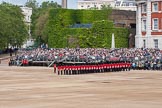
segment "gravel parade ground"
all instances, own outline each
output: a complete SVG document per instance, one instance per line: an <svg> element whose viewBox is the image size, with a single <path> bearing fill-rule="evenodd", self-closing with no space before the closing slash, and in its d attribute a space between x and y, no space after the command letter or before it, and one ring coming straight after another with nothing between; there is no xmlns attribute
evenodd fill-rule
<svg viewBox="0 0 162 108"><path fill-rule="evenodd" d="M160 108L162 105L162 71L151 71L137 70L133 71L133 70L129 71L102 73L89 74L75 75L67 75L59 76L53 73L53 68L43 67L20 67L12 66L10 67L1 63L0 66L0 108Z"/></svg>

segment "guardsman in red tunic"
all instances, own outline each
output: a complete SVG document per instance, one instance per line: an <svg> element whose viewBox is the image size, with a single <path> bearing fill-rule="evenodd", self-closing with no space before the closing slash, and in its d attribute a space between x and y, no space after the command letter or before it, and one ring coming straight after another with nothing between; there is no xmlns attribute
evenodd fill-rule
<svg viewBox="0 0 162 108"><path fill-rule="evenodd" d="M74 65L74 74L78 73L77 72L77 66Z"/></svg>
<svg viewBox="0 0 162 108"><path fill-rule="evenodd" d="M27 67L28 63L28 60L26 58L25 60L25 64Z"/></svg>
<svg viewBox="0 0 162 108"><path fill-rule="evenodd" d="M82 67L83 71L82 69L82 74L85 74L86 72L85 73L86 69L85 63Z"/></svg>
<svg viewBox="0 0 162 108"><path fill-rule="evenodd" d="M88 65L85 65L85 72L87 75L88 71Z"/></svg>
<svg viewBox="0 0 162 108"><path fill-rule="evenodd" d="M121 70L121 63L118 63L119 69L120 72Z"/></svg>
<svg viewBox="0 0 162 108"><path fill-rule="evenodd" d="M88 73L92 72L91 71L91 68L89 64L88 65Z"/></svg>
<svg viewBox="0 0 162 108"><path fill-rule="evenodd" d="M70 67L69 69L70 65L67 65L67 75L71 74L70 73Z"/></svg>
<svg viewBox="0 0 162 108"><path fill-rule="evenodd" d="M106 67L105 72L109 72L109 64L105 64Z"/></svg>
<svg viewBox="0 0 162 108"><path fill-rule="evenodd" d="M106 65L105 64L101 64L103 65L103 72L106 72Z"/></svg>
<svg viewBox="0 0 162 108"><path fill-rule="evenodd" d="M72 69L72 75L75 74L75 66L73 64Z"/></svg>
<svg viewBox="0 0 162 108"><path fill-rule="evenodd" d="M60 70L61 70L59 65L57 68L57 74L60 75Z"/></svg>
<svg viewBox="0 0 162 108"><path fill-rule="evenodd" d="M72 75L72 65L69 65L69 75Z"/></svg>
<svg viewBox="0 0 162 108"><path fill-rule="evenodd" d="M92 73L92 67L90 63L89 68L89 73Z"/></svg>
<svg viewBox="0 0 162 108"><path fill-rule="evenodd" d="M79 65L76 65L76 74L79 74Z"/></svg>
<svg viewBox="0 0 162 108"><path fill-rule="evenodd" d="M77 70L77 68L74 64L74 74L76 74Z"/></svg>
<svg viewBox="0 0 162 108"><path fill-rule="evenodd" d="M74 71L74 67L75 66L71 65L71 75L73 75Z"/></svg>
<svg viewBox="0 0 162 108"><path fill-rule="evenodd" d="M75 74L74 73L74 66L72 64L71 69L71 75Z"/></svg>
<svg viewBox="0 0 162 108"><path fill-rule="evenodd" d="M54 66L54 73L56 73L56 64L52 65Z"/></svg>
<svg viewBox="0 0 162 108"><path fill-rule="evenodd" d="M116 70L118 73L119 69L119 63L117 61L116 66Z"/></svg>
<svg viewBox="0 0 162 108"><path fill-rule="evenodd" d="M78 68L78 74L82 73L81 72L81 65L79 65Z"/></svg>
<svg viewBox="0 0 162 108"><path fill-rule="evenodd" d="M125 63L125 68L126 72L128 68L128 65L126 61Z"/></svg>
<svg viewBox="0 0 162 108"><path fill-rule="evenodd" d="M64 75L67 75L67 71L66 67L68 66L64 65Z"/></svg>
<svg viewBox="0 0 162 108"><path fill-rule="evenodd" d="M111 63L111 67L113 73L114 71L114 63Z"/></svg>
<svg viewBox="0 0 162 108"><path fill-rule="evenodd" d="M97 72L99 73L100 72L100 68L98 64L97 65Z"/></svg>
<svg viewBox="0 0 162 108"><path fill-rule="evenodd" d="M128 71L130 71L131 64L128 62L127 61L126 66Z"/></svg>
<svg viewBox="0 0 162 108"><path fill-rule="evenodd" d="M104 72L104 65L102 64L100 64L101 70L101 72Z"/></svg>
<svg viewBox="0 0 162 108"><path fill-rule="evenodd" d="M96 73L96 65L93 65L93 73Z"/></svg>
<svg viewBox="0 0 162 108"><path fill-rule="evenodd" d="M113 63L114 69L113 69L116 73L117 69L117 63Z"/></svg>
<svg viewBox="0 0 162 108"><path fill-rule="evenodd" d="M124 65L122 61L121 66L121 71L124 71Z"/></svg>
<svg viewBox="0 0 162 108"><path fill-rule="evenodd" d="M64 76L66 74L65 69L65 65L62 66L62 72Z"/></svg>
<svg viewBox="0 0 162 108"><path fill-rule="evenodd" d="M82 74L82 65L79 66L80 69L79 74Z"/></svg>
<svg viewBox="0 0 162 108"><path fill-rule="evenodd" d="M123 63L124 71L126 70L126 63L125 62Z"/></svg>
<svg viewBox="0 0 162 108"><path fill-rule="evenodd" d="M90 65L91 73L93 73L93 65L92 64Z"/></svg>
<svg viewBox="0 0 162 108"><path fill-rule="evenodd" d="M60 73L62 76L63 72L63 67L62 66L58 66L60 67Z"/></svg>
<svg viewBox="0 0 162 108"><path fill-rule="evenodd" d="M130 62L128 64L129 70L130 72L131 67L131 63Z"/></svg>
<svg viewBox="0 0 162 108"><path fill-rule="evenodd" d="M82 65L81 68L81 74L84 74L84 65Z"/></svg>
<svg viewBox="0 0 162 108"><path fill-rule="evenodd" d="M87 63L86 68L86 73L89 73L89 65Z"/></svg>
<svg viewBox="0 0 162 108"><path fill-rule="evenodd" d="M96 63L95 66L96 74L98 71L98 67Z"/></svg>

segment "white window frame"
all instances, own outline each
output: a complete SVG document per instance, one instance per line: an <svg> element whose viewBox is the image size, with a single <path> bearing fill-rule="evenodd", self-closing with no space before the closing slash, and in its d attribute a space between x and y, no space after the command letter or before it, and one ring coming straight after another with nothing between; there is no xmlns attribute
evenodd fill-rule
<svg viewBox="0 0 162 108"><path fill-rule="evenodd" d="M158 2L153 2L152 5L152 12L158 12L159 11ZM157 4L157 10L155 10L155 6L153 5Z"/></svg>
<svg viewBox="0 0 162 108"><path fill-rule="evenodd" d="M123 3L122 6L125 7L126 5L126 3Z"/></svg>
<svg viewBox="0 0 162 108"><path fill-rule="evenodd" d="M133 3L129 3L129 6L134 6Z"/></svg>
<svg viewBox="0 0 162 108"><path fill-rule="evenodd" d="M158 30L159 28L159 19L157 18L153 18L152 21L152 30ZM155 20L157 20L157 29L155 26Z"/></svg>
<svg viewBox="0 0 162 108"><path fill-rule="evenodd" d="M158 48L158 42L159 44L158 40L159 39L154 39L154 48Z"/></svg>
<svg viewBox="0 0 162 108"><path fill-rule="evenodd" d="M120 6L120 4L116 3L118 4L115 4L116 7Z"/></svg>
<svg viewBox="0 0 162 108"><path fill-rule="evenodd" d="M146 28L147 24L146 26L147 22L146 19L142 19L142 31L146 31ZM145 24L144 22L145 20Z"/></svg>
<svg viewBox="0 0 162 108"><path fill-rule="evenodd" d="M146 13L147 11L147 6L148 5L144 4L142 6L142 13Z"/></svg>

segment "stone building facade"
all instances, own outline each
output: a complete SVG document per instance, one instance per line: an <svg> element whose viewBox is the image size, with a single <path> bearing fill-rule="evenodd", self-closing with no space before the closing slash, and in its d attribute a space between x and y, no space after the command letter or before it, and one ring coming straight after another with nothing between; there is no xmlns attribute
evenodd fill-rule
<svg viewBox="0 0 162 108"><path fill-rule="evenodd" d="M162 49L162 17L162 0L136 0L137 6L136 19L137 27L135 41L135 46L138 48L157 48Z"/></svg>
<svg viewBox="0 0 162 108"><path fill-rule="evenodd" d="M114 9L123 10L127 10L136 11L136 7L135 0L78 0L78 4L77 2L78 6L77 5L78 9L87 9L94 8L101 9L102 5L108 5Z"/></svg>
<svg viewBox="0 0 162 108"><path fill-rule="evenodd" d="M22 12L24 15L24 21L26 24L28 28L28 39L27 40L22 47L25 48L29 46L35 45L34 44L34 42L32 38L31 37L31 28L30 30L31 24L31 18L32 12L32 8L26 7L20 7L22 11Z"/></svg>

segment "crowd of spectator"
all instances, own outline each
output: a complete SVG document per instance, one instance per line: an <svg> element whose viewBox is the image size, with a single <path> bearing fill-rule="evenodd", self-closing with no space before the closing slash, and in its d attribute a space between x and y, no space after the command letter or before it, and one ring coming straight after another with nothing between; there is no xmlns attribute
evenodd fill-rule
<svg viewBox="0 0 162 108"><path fill-rule="evenodd" d="M146 69L150 70L151 69L158 70L162 69L162 51L158 49L139 48L134 48L130 49L126 48L115 49L97 48L59 48L57 49L53 48L49 49L43 48L38 48L36 49L31 50L25 51L27 50L20 51L19 55L17 55L15 60L16 60L18 64L24 59L32 62L33 61L44 61L67 62L76 62L95 63L102 62L121 61L128 61L132 64L132 68L135 69Z"/></svg>

